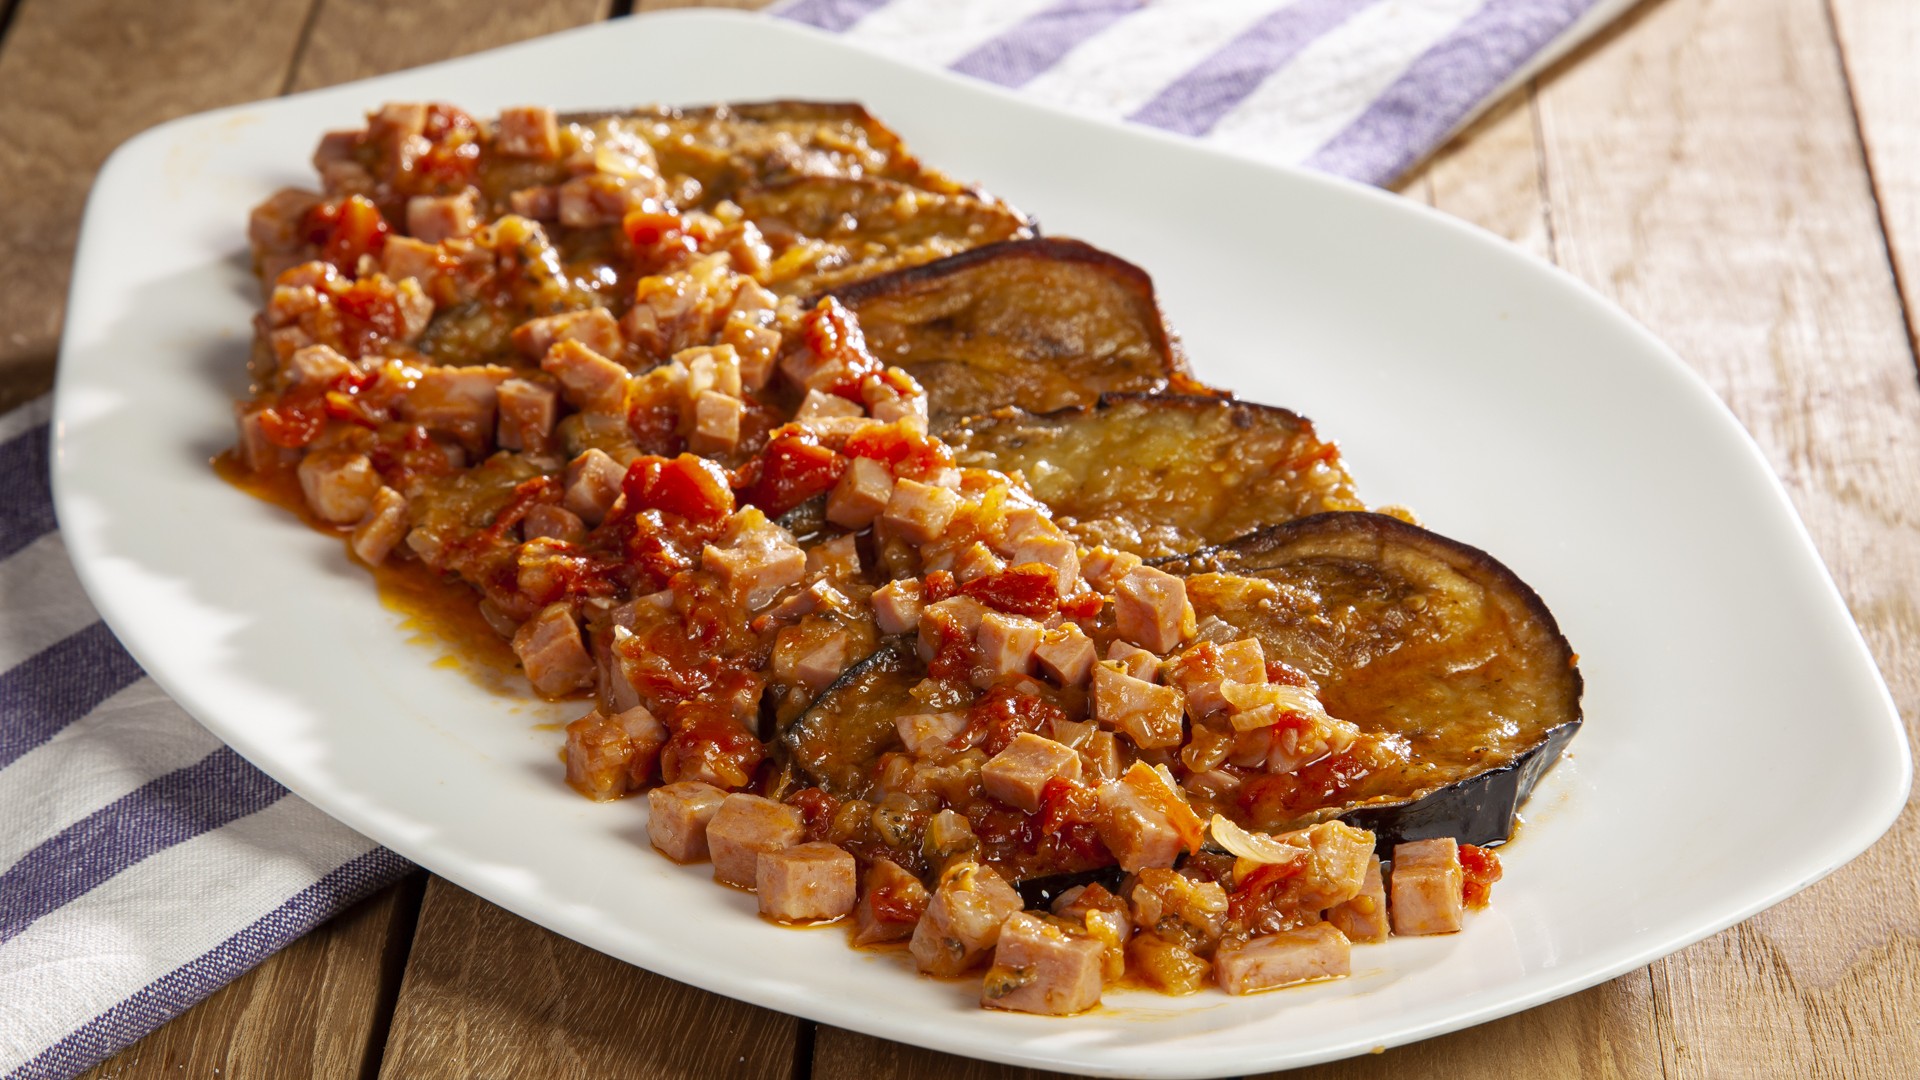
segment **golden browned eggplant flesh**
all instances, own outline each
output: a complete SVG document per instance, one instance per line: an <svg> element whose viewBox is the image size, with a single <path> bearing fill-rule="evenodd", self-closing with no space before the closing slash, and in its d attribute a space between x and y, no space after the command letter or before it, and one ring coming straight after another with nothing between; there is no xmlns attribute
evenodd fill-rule
<svg viewBox="0 0 1920 1080"><path fill-rule="evenodd" d="M762 915L782 923L845 922L857 946L903 941L917 970L946 977L980 970L983 1006L1058 1015L1087 1009L1118 979L1179 994L1210 984L1238 994L1346 973L1352 944L1456 930L1489 896L1517 807L1581 722L1576 659L1537 596L1489 555L1364 508L1336 446L1297 413L1235 400L1191 379L1145 270L1076 240L1036 239L1024 213L929 168L859 105L778 102L563 116L534 105L482 119L445 104L395 103L320 143L317 190L284 190L255 210L249 229L266 294L227 476L296 510L415 596L438 595L448 625L515 661L540 695L591 698L566 730L566 780L592 800L645 799L651 845L756 895Z"/></svg>
<svg viewBox="0 0 1920 1080"><path fill-rule="evenodd" d="M1336 445L1319 437L1310 421L1288 410L1215 396L1112 394L1091 405L1038 414L1010 408L958 421L944 433L961 465L1020 474L1035 495L1052 509L1059 524L1085 545L1115 548L1150 558L1183 554L1240 537L1260 527L1327 511L1364 509Z"/></svg>
<svg viewBox="0 0 1920 1080"><path fill-rule="evenodd" d="M926 266L894 273L835 291L834 296L856 314L875 357L903 368L927 389L934 425L1010 405L1038 412L1094 403L1103 392L1198 390L1159 309L1150 278L1142 269L1079 241L1053 238L993 244Z"/></svg>

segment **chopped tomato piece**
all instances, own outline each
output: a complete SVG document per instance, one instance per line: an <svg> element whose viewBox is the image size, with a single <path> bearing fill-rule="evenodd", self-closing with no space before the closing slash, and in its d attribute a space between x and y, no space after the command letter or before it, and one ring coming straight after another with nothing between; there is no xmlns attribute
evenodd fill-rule
<svg viewBox="0 0 1920 1080"><path fill-rule="evenodd" d="M1498 855L1491 850L1470 844L1460 844L1457 849L1464 876L1464 900L1468 907L1483 908L1489 903L1492 885L1502 879L1503 869Z"/></svg>
<svg viewBox="0 0 1920 1080"><path fill-rule="evenodd" d="M1052 613L1057 605L1057 573L1052 567L1037 563L1025 563L968 581L960 587L961 593L1003 612L1035 618L1044 618Z"/></svg>
<svg viewBox="0 0 1920 1080"><path fill-rule="evenodd" d="M734 511L734 499L726 471L712 461L683 453L672 460L650 455L638 458L631 464L621 485L631 510L654 509L677 515L694 523L711 524L724 520Z"/></svg>
<svg viewBox="0 0 1920 1080"><path fill-rule="evenodd" d="M749 463L738 478L741 501L759 508L768 515L777 517L815 496L830 491L847 468L847 459L803 433L790 432L776 436L757 459Z"/></svg>

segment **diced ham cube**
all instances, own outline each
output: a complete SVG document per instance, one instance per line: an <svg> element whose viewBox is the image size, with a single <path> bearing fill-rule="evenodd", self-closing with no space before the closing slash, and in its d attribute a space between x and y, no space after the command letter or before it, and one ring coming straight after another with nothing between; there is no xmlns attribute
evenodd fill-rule
<svg viewBox="0 0 1920 1080"><path fill-rule="evenodd" d="M252 472L263 472L291 463L297 455L296 451L279 445L268 438L261 419L262 407L248 401L236 404L235 418L238 435L236 449L241 461Z"/></svg>
<svg viewBox="0 0 1920 1080"><path fill-rule="evenodd" d="M556 377L567 400L584 412L605 413L624 413L629 374L626 368L578 341L562 340L556 342L541 361L542 368Z"/></svg>
<svg viewBox="0 0 1920 1080"><path fill-rule="evenodd" d="M457 194L441 196L417 195L408 199L406 209L407 233L424 242L437 244L449 239L471 236L480 223L478 208L478 191L469 188Z"/></svg>
<svg viewBox="0 0 1920 1080"><path fill-rule="evenodd" d="M518 326L511 335L514 344L522 354L530 359L543 359L557 342L572 340L603 356L616 356L624 350L624 341L618 323L609 310L602 306L580 311L575 311L532 319Z"/></svg>
<svg viewBox="0 0 1920 1080"><path fill-rule="evenodd" d="M768 326L762 325L743 315L736 313L729 316L721 332L721 340L734 348L738 357L743 386L748 390L757 391L764 388L770 379L782 340L780 332ZM747 291L747 285L740 290L743 296ZM751 284L752 288L759 289L758 284Z"/></svg>
<svg viewBox="0 0 1920 1080"><path fill-rule="evenodd" d="M874 859L865 876L856 910L853 943L858 946L905 940L911 936L928 903L929 894L918 878L897 864L886 859Z"/></svg>
<svg viewBox="0 0 1920 1080"><path fill-rule="evenodd" d="M521 626L514 636L512 646L535 690L553 698L591 685L595 668L570 607L564 601L549 605Z"/></svg>
<svg viewBox="0 0 1920 1080"><path fill-rule="evenodd" d="M1292 930L1260 936L1238 944L1223 944L1214 957L1216 978L1224 991L1239 995L1316 980L1345 977L1351 973L1350 942L1333 925L1323 922Z"/></svg>
<svg viewBox="0 0 1920 1080"><path fill-rule="evenodd" d="M1095 824L1101 837L1124 871L1133 872L1147 868L1172 866L1186 846L1180 833L1163 807L1144 793L1140 785L1131 783L1124 778L1102 783L1098 790L1098 817Z"/></svg>
<svg viewBox="0 0 1920 1080"><path fill-rule="evenodd" d="M800 658L795 669L795 677L803 684L815 692L823 690L834 682L852 663L850 634L844 629L838 629Z"/></svg>
<svg viewBox="0 0 1920 1080"><path fill-rule="evenodd" d="M653 766L668 738L667 729L645 708L637 706L618 716L608 718L597 708L567 726L566 769L567 782L596 802L619 798L652 778Z"/></svg>
<svg viewBox="0 0 1920 1080"><path fill-rule="evenodd" d="M1123 578L1133 570L1141 566L1143 561L1139 555L1105 548L1094 548L1082 564L1082 576L1092 588L1101 593L1112 593Z"/></svg>
<svg viewBox="0 0 1920 1080"><path fill-rule="evenodd" d="M559 214L559 197L558 188L552 185L535 185L510 192L507 204L512 214L542 222L557 221Z"/></svg>
<svg viewBox="0 0 1920 1080"><path fill-rule="evenodd" d="M542 106L525 106L503 109L499 115L491 148L500 155L541 160L556 160L560 151L558 123L554 109Z"/></svg>
<svg viewBox="0 0 1920 1080"><path fill-rule="evenodd" d="M415 387L402 401L401 411L406 418L434 430L480 438L494 433L499 388L512 374L511 369L496 364L463 367L437 366L424 367Z"/></svg>
<svg viewBox="0 0 1920 1080"><path fill-rule="evenodd" d="M1141 749L1179 746L1183 733L1183 700L1177 688L1154 684L1127 674L1117 661L1105 661L1095 665L1092 676L1094 717L1101 723L1126 735Z"/></svg>
<svg viewBox="0 0 1920 1080"><path fill-rule="evenodd" d="M867 528L888 507L895 488L894 478L886 463L871 458L857 457L852 459L829 496L825 514L829 521L844 528L855 530Z"/></svg>
<svg viewBox="0 0 1920 1080"><path fill-rule="evenodd" d="M552 388L524 379L510 378L500 383L497 393L498 423L496 442L501 449L528 451L544 450L549 444L556 419L558 399Z"/></svg>
<svg viewBox="0 0 1920 1080"><path fill-rule="evenodd" d="M807 426L821 419L844 417L859 417L864 415L864 411L860 405L841 396L810 389L795 412L794 422Z"/></svg>
<svg viewBox="0 0 1920 1080"><path fill-rule="evenodd" d="M1007 564L984 543L977 541L964 548L955 558L950 569L957 581L963 584L984 577L997 575L1005 571Z"/></svg>
<svg viewBox="0 0 1920 1080"><path fill-rule="evenodd" d="M1092 642L1077 624L1066 623L1043 633L1040 643L1035 648L1034 656L1041 670L1063 687L1084 686L1089 679L1096 659L1096 651Z"/></svg>
<svg viewBox="0 0 1920 1080"><path fill-rule="evenodd" d="M785 529L768 521L756 510L750 508L734 514L734 524L730 526L727 546L705 545L702 555L702 567L716 575L727 589L750 610L758 610L770 603L780 591L800 581L806 573L806 555Z"/></svg>
<svg viewBox="0 0 1920 1080"><path fill-rule="evenodd" d="M814 543L807 548L807 563L806 572L809 576L837 581L848 581L860 577L864 569L857 540L850 533L827 541Z"/></svg>
<svg viewBox="0 0 1920 1080"><path fill-rule="evenodd" d="M306 243L306 224L308 212L323 201L319 193L287 187L278 191L251 211L248 230L249 240L257 253L296 251Z"/></svg>
<svg viewBox="0 0 1920 1080"><path fill-rule="evenodd" d="M407 513L407 499L399 491L383 486L373 496L368 511L354 529L350 542L354 554L369 565L380 565L405 536L410 526Z"/></svg>
<svg viewBox="0 0 1920 1080"><path fill-rule="evenodd" d="M1207 717L1227 710L1230 704L1222 691L1222 684L1257 685L1266 683L1264 652L1258 640L1249 637L1223 646L1205 642L1168 661L1162 670L1165 682L1180 688L1185 696L1188 711L1196 717Z"/></svg>
<svg viewBox="0 0 1920 1080"><path fill-rule="evenodd" d="M900 537L915 543L926 543L940 536L959 507L959 498L952 490L902 478L896 481L893 491L882 517Z"/></svg>
<svg viewBox="0 0 1920 1080"><path fill-rule="evenodd" d="M1151 567L1140 566L1127 573L1113 589L1116 627L1121 637L1156 653L1166 654L1196 632L1196 616L1187 598L1184 579Z"/></svg>
<svg viewBox="0 0 1920 1080"><path fill-rule="evenodd" d="M697 453L712 455L733 450L738 445L745 408L742 399L711 390L699 394L695 401L695 425L690 440L690 446Z"/></svg>
<svg viewBox="0 0 1920 1080"><path fill-rule="evenodd" d="M365 517L382 482L367 456L345 450L318 450L307 453L298 466L298 477L308 506L320 519L337 524L355 523Z"/></svg>
<svg viewBox="0 0 1920 1080"><path fill-rule="evenodd" d="M574 459L567 467L563 505L588 525L600 525L620 494L626 470L601 449L590 448Z"/></svg>
<svg viewBox="0 0 1920 1080"><path fill-rule="evenodd" d="M913 632L918 627L924 603L924 585L917 579L904 579L892 582L876 590L870 599L878 629L885 634L899 634Z"/></svg>
<svg viewBox="0 0 1920 1080"><path fill-rule="evenodd" d="M1059 895L1051 905L1054 915L1082 924L1089 936L1102 944L1104 975L1106 981L1115 981L1125 976L1126 946L1132 934L1133 924L1126 903L1097 882L1084 886L1076 886Z"/></svg>
<svg viewBox="0 0 1920 1080"><path fill-rule="evenodd" d="M679 863L697 862L708 858L707 829L727 796L726 792L709 784L689 780L663 785L648 792L649 811L648 832L653 846Z"/></svg>
<svg viewBox="0 0 1920 1080"><path fill-rule="evenodd" d="M966 728L966 715L961 712L944 712L940 713L912 713L896 716L895 725L902 742L908 751L918 757L926 758L938 756Z"/></svg>
<svg viewBox="0 0 1920 1080"><path fill-rule="evenodd" d="M997 943L1001 927L1009 917L1025 907L1020 895L993 868L965 861L947 868L912 936L910 949L919 971L938 976L956 976L983 960Z"/></svg>
<svg viewBox="0 0 1920 1080"><path fill-rule="evenodd" d="M289 385L311 384L324 386L355 370L353 363L331 346L318 344L297 348L282 366L282 371Z"/></svg>
<svg viewBox="0 0 1920 1080"><path fill-rule="evenodd" d="M590 228L619 223L629 210L637 207L645 201L648 191L658 185L638 182L634 178L603 173L591 173L570 178L558 186L558 218L561 224L574 228Z"/></svg>
<svg viewBox="0 0 1920 1080"><path fill-rule="evenodd" d="M1023 731L1001 752L981 766L980 777L986 794L1028 813L1038 813L1044 788L1053 778L1076 781L1081 773L1081 761L1077 751L1058 742Z"/></svg>
<svg viewBox="0 0 1920 1080"><path fill-rule="evenodd" d="M976 677L988 685L1008 677L1029 674L1033 668L1035 653L1046 628L1035 619L989 611L983 615L976 635Z"/></svg>
<svg viewBox="0 0 1920 1080"><path fill-rule="evenodd" d="M522 536L527 541L539 539L552 539L575 545L585 539L586 527L578 516L560 506L542 503L529 509L521 524Z"/></svg>
<svg viewBox="0 0 1920 1080"><path fill-rule="evenodd" d="M918 625L918 650L923 660L931 660L943 644L952 641L965 641L970 649L982 620L989 609L973 598L961 596L949 598L923 607Z"/></svg>
<svg viewBox="0 0 1920 1080"><path fill-rule="evenodd" d="M424 282L432 280L441 269L442 249L437 243L400 235L391 235L382 247L379 257L381 272L395 281L411 278Z"/></svg>
<svg viewBox="0 0 1920 1080"><path fill-rule="evenodd" d="M392 308L399 318L399 325L395 340L405 343L413 343L423 334L430 322L434 309L434 301L424 293L419 280L408 278L393 284Z"/></svg>
<svg viewBox="0 0 1920 1080"><path fill-rule="evenodd" d="M1374 855L1369 862L1361 890L1357 895L1329 909L1326 914L1326 919L1353 943L1377 943L1386 941L1389 933L1388 906L1380 860Z"/></svg>
<svg viewBox="0 0 1920 1080"><path fill-rule="evenodd" d="M1154 681L1159 671L1161 663L1160 657L1149 651L1116 638L1109 646L1106 659L1119 663L1128 675L1149 682Z"/></svg>
<svg viewBox="0 0 1920 1080"><path fill-rule="evenodd" d="M738 398L743 392L737 356L731 346L721 345L714 347L698 347L682 350L673 357L674 362L684 367L688 371L686 393L689 398L696 398L703 393L712 391Z"/></svg>
<svg viewBox="0 0 1920 1080"><path fill-rule="evenodd" d="M852 854L829 842L808 842L757 856L755 886L761 915L778 921L794 923L841 919L854 910L857 897L857 863Z"/></svg>
<svg viewBox="0 0 1920 1080"><path fill-rule="evenodd" d="M1083 1011L1099 1003L1104 980L1104 945L1093 938L1074 935L1040 917L1023 911L1012 914L1003 925L993 953L993 962L983 982L982 1004L987 1007L1047 1015L1065 1015Z"/></svg>
<svg viewBox="0 0 1920 1080"><path fill-rule="evenodd" d="M803 822L799 810L759 796L736 792L727 796L707 827L707 841L716 881L745 888L753 887L756 882L758 858L761 854L785 849L801 842L804 837Z"/></svg>
<svg viewBox="0 0 1920 1080"><path fill-rule="evenodd" d="M1464 925L1464 871L1460 861L1457 842L1452 838L1436 838L1395 845L1389 884L1391 892L1390 914L1394 934L1404 936L1450 933L1459 931Z"/></svg>

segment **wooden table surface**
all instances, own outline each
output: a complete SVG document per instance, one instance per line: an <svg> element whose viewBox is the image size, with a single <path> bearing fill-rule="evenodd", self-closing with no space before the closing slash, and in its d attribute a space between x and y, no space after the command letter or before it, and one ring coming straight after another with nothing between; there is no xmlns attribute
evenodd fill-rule
<svg viewBox="0 0 1920 1080"><path fill-rule="evenodd" d="M1651 0L1508 101L1400 185L1401 192L1494 231L1591 283L1676 348L1739 415L1784 480L1912 727L1920 707L1920 386L1915 365L1920 253L1920 4L1912 0ZM89 1074L98 1077L742 1077L1012 1077L1029 1073L935 1054L737 1004L605 958L422 873L336 919ZM77 222L95 169L120 140L173 116L396 70L626 13L634 5L606 0L0 0L0 409L49 388ZM1920 817L1911 806L1888 835L1857 861L1781 906L1656 964L1580 994L1465 1032L1295 1074L1304 1077L1726 1076L1920 1077Z"/></svg>

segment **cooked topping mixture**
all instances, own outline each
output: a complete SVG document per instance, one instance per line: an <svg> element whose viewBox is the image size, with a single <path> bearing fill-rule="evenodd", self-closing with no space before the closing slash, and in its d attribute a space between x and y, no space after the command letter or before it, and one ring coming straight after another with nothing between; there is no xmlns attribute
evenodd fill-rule
<svg viewBox="0 0 1920 1080"><path fill-rule="evenodd" d="M1234 995L1348 974L1350 944L1463 929L1467 909L1487 904L1516 809L1580 723L1576 659L1533 590L1486 554L1364 506L1335 446L1296 413L1235 400L1192 379L1142 270L1078 241L1039 238L1023 213L928 168L859 106L779 103L568 116L529 106L483 121L448 105L390 104L315 152L320 191L284 190L254 210L250 232L265 296L230 475L290 503L391 581L455 588L543 696L587 699L565 734L565 778L588 799L645 806L652 846L756 897L763 917L783 924L845 923L858 947L892 945L929 975L981 977L983 1006L1047 1014L1082 1012L1119 981L1182 994L1212 984Z"/></svg>

